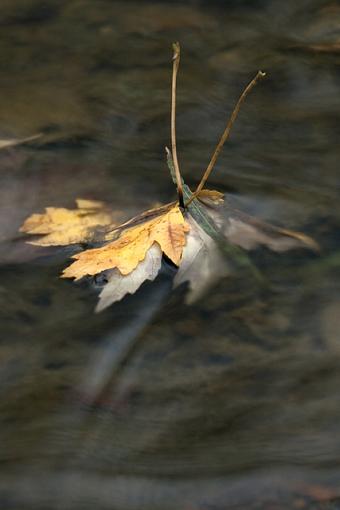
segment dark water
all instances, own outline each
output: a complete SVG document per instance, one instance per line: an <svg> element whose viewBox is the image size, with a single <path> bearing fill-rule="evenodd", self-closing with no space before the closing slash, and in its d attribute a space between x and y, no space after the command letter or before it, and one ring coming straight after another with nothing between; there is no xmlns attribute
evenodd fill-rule
<svg viewBox="0 0 340 510"><path fill-rule="evenodd" d="M159 509L180 510L246 508L340 508L340 333L339 141L340 87L340 7L333 1L268 2L119 2L107 0L3 0L1 5L0 114L1 138L46 133L39 143L0 152L0 295L1 299L0 390L0 493L1 509ZM184 306L184 289L169 293L169 274L98 316L93 314L97 293L86 283L78 285L57 278L73 249L38 249L26 245L16 231L25 217L50 205L72 207L76 197L106 200L126 218L157 203L173 200L174 192L164 161L164 146L169 144L170 46L175 39L182 43L182 59L178 88L178 145L183 173L188 184L196 185L242 87L262 68L269 76L248 98L209 184L234 196L245 210L280 225L310 234L322 245L321 256L298 252L278 256L264 250L251 255L269 283L265 289L241 273L223 281L195 306Z"/></svg>

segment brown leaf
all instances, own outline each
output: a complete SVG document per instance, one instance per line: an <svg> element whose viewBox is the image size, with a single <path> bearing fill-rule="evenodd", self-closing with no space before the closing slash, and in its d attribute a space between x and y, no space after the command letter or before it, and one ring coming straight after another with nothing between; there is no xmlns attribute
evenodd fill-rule
<svg viewBox="0 0 340 510"><path fill-rule="evenodd" d="M43 237L28 242L31 244L42 246L61 246L88 241L92 238L95 227L112 224L113 218L113 213L105 208L102 202L80 199L76 199L77 209L72 209L47 207L44 214L34 214L27 218L19 231L33 235L42 235Z"/></svg>
<svg viewBox="0 0 340 510"><path fill-rule="evenodd" d="M209 206L210 205L218 205L224 202L224 194L218 191L214 190L203 189L198 193L197 198L202 202Z"/></svg>
<svg viewBox="0 0 340 510"><path fill-rule="evenodd" d="M174 205L168 211L142 223L138 223L138 217L126 224L128 227L120 233L119 237L112 242L102 247L84 251L72 257L77 260L63 271L62 277L68 277L79 279L87 275L94 275L108 269L117 268L123 276L132 272L145 257L146 253L153 244L157 242L163 252L175 265L179 265L182 255L183 248L185 244L185 233L190 229L187 224L178 205Z"/></svg>

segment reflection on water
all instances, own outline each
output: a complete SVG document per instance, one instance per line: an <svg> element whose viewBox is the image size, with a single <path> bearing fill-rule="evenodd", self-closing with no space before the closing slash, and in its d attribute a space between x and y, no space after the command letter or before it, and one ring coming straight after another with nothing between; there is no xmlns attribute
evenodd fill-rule
<svg viewBox="0 0 340 510"><path fill-rule="evenodd" d="M296 508L326 508L330 498L315 497L317 485L338 499L340 446L339 417L340 306L339 293L340 256L338 191L339 181L339 6L331 1L238 3L234 2L129 2L77 0L71 1L12 0L2 2L0 115L1 137L24 137L43 130L45 138L35 145L1 151L0 224L1 321L0 408L1 446L0 500L3 508L151 509ZM39 249L25 245L16 230L25 216L48 205L71 206L77 196L108 201L126 217L162 201L169 201L174 193L164 162L164 146L169 143L170 42L181 40L183 55L179 79L178 130L180 158L187 183L196 184L240 90L260 68L268 72L268 78L256 88L243 110L211 180L211 186L230 193L244 210L314 236L323 248L320 256L297 252L278 256L262 250L252 256L268 283L263 286L241 274L222 280L210 295L192 307L183 306L183 289L170 293L171 274L165 273L158 281L99 315L92 314L97 296L85 282L77 285L56 278L68 257L77 249Z"/></svg>

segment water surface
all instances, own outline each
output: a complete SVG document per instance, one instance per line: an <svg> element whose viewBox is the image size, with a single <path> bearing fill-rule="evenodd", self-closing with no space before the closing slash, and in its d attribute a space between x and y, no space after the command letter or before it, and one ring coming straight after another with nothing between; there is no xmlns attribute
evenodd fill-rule
<svg viewBox="0 0 340 510"><path fill-rule="evenodd" d="M0 41L0 137L24 137L40 131L46 135L37 143L1 152L0 190L1 404L0 486L3 509L174 509L274 508L338 508L335 492L340 485L339 389L340 331L339 148L339 45L340 13L338 4L321 0L297 2L149 2L12 0L3 2ZM86 282L76 285L57 277L76 248L42 250L26 245L16 231L26 216L49 205L72 207L76 197L105 200L127 218L157 203L172 200L175 193L164 162L164 148L169 142L169 111L171 68L171 42L181 40L182 56L178 87L178 147L182 170L187 183L195 187L242 88L262 68L269 77L255 88L243 109L210 181L211 187L227 193L246 211L287 228L300 230L314 237L323 248L319 256L299 251L277 256L263 249L251 255L268 283L264 288L243 273L222 280L208 295L193 306L184 306L185 288L170 293L170 273L99 315L92 314L97 298L95 289ZM325 486L333 496L318 500L308 487Z"/></svg>

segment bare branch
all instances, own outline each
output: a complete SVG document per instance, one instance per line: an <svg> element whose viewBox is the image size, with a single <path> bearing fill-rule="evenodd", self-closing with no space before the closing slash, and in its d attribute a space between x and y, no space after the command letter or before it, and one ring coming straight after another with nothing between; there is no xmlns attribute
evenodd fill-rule
<svg viewBox="0 0 340 510"><path fill-rule="evenodd" d="M174 165L177 184L178 197L180 206L182 207L184 206L183 195L182 183L180 171L178 161L177 155L176 140L176 87L177 75L179 66L180 58L180 46L178 42L173 44L173 60L172 83L171 110L171 140L173 161Z"/></svg>
<svg viewBox="0 0 340 510"><path fill-rule="evenodd" d="M233 125L236 119L240 109L241 105L249 93L260 79L264 77L267 74L259 70L257 74L253 79L247 86L242 93L230 117L226 127L217 145L209 163L205 172L199 184L196 189L194 194L186 205L188 205L203 188L212 171L218 157L221 151L224 144L228 138L230 134Z"/></svg>

